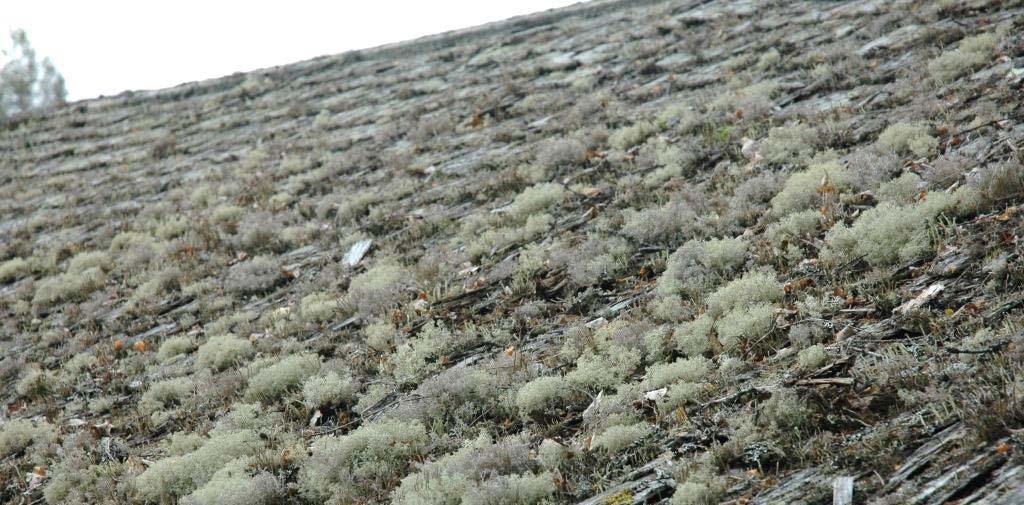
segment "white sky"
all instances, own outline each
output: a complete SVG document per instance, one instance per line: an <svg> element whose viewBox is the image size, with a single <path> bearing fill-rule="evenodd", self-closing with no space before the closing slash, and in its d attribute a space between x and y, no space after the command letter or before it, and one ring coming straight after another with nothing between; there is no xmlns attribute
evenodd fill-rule
<svg viewBox="0 0 1024 505"><path fill-rule="evenodd" d="M0 47L9 47L8 30L23 27L40 58L49 56L68 83L69 100L116 94L124 90L157 89L187 82L303 60L318 56L400 41L575 3L579 0L423 0L419 1L377 0L337 1L290 0L274 2L261 1L179 0L164 3L141 0L24 0L8 2L0 10L0 29L4 30Z"/></svg>

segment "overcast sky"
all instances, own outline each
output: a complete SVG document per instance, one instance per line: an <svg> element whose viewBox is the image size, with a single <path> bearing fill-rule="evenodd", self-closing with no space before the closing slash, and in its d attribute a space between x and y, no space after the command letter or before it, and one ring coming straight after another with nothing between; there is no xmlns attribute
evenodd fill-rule
<svg viewBox="0 0 1024 505"><path fill-rule="evenodd" d="M148 2L144 0L24 0L7 2L0 10L0 28L5 28L3 47L9 47L8 30L24 28L39 57L49 56L66 78L70 100L117 94L126 89L156 89L187 82L303 60L313 57L380 45L575 3L578 0L442 0L422 1L374 0L319 2L310 0L258 1L177 0L172 2Z"/></svg>

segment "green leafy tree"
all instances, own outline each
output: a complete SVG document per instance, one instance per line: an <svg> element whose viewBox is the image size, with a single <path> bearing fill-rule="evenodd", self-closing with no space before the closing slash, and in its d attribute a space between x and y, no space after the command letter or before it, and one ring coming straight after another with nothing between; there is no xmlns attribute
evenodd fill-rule
<svg viewBox="0 0 1024 505"><path fill-rule="evenodd" d="M0 118L22 113L35 108L60 106L65 103L67 93L64 79L47 57L38 62L35 50L31 45L24 30L11 31L11 48L2 52L3 59L7 61L0 70Z"/></svg>

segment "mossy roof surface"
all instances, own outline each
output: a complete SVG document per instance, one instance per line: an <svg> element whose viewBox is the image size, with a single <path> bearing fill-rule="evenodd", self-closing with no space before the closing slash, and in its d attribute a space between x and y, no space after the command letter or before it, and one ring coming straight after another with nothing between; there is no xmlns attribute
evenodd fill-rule
<svg viewBox="0 0 1024 505"><path fill-rule="evenodd" d="M393 499L433 501L425 472L459 472L448 492L464 502L661 503L726 500L742 503L827 503L836 478L852 477L856 499L893 503L1013 503L1019 498L1024 420L1022 249L1024 22L1022 2L957 1L758 2L709 1L591 2L423 39L153 91L126 92L10 119L0 125L0 429L16 442L0 467L0 502L129 503L214 500L233 489L248 489L250 503L388 502ZM235 437L246 441L210 464L211 475L162 477L156 473L214 452ZM700 372L647 375L683 358L708 364ZM182 388L141 410L138 403L155 384ZM721 238L741 240L728 258L712 257ZM227 342L215 366L196 358ZM253 395L250 380L282 377Z"/></svg>

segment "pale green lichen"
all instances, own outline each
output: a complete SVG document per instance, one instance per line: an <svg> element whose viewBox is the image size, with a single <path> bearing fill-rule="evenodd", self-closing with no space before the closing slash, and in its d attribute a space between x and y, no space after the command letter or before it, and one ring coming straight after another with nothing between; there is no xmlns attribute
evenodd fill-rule
<svg viewBox="0 0 1024 505"><path fill-rule="evenodd" d="M710 370L710 361L702 356L697 356L689 358L681 358L671 363L657 364L648 369L647 388L652 389L657 389L679 381L696 382L703 380Z"/></svg>
<svg viewBox="0 0 1024 505"><path fill-rule="evenodd" d="M212 369L214 371L220 371L238 364L255 353L253 346L249 341L230 334L212 336L202 345L198 348L196 362L199 367Z"/></svg>
<svg viewBox="0 0 1024 505"><path fill-rule="evenodd" d="M631 425L614 425L607 428L601 433L593 438L591 445L592 449L602 450L610 454L614 454L618 453L647 436L653 431L653 427L649 423L643 422L639 422Z"/></svg>
<svg viewBox="0 0 1024 505"><path fill-rule="evenodd" d="M708 297L708 311L713 315L721 315L735 308L742 308L779 301L783 294L783 285L776 280L774 272L763 270L749 272L723 286Z"/></svg>
<svg viewBox="0 0 1024 505"><path fill-rule="evenodd" d="M657 127L654 123L646 121L641 121L629 126L617 129L609 135L608 141L610 146L619 150L626 150L642 142L649 136L657 131Z"/></svg>
<svg viewBox="0 0 1024 505"><path fill-rule="evenodd" d="M850 187L852 178L847 172L845 168L835 160L812 163L806 170L791 175L786 181L783 188L771 201L772 214L780 218L796 212L820 207L824 198L832 191L841 191Z"/></svg>
<svg viewBox="0 0 1024 505"><path fill-rule="evenodd" d="M676 349L686 356L699 356L707 352L711 349L710 339L713 333L715 322L708 314L703 314L693 320L682 323L676 327L674 334L674 340Z"/></svg>
<svg viewBox="0 0 1024 505"><path fill-rule="evenodd" d="M30 270L30 263L24 259L19 257L16 257L0 263L0 283L7 283L22 278L29 274Z"/></svg>
<svg viewBox="0 0 1024 505"><path fill-rule="evenodd" d="M309 377L302 385L303 401L307 407L311 409L351 402L355 393L355 387L350 377L343 377L333 370L324 375Z"/></svg>
<svg viewBox="0 0 1024 505"><path fill-rule="evenodd" d="M758 304L738 306L726 313L715 324L719 341L726 350L731 350L736 348L745 340L758 338L770 331L774 323L775 313L775 306L767 303L756 303Z"/></svg>
<svg viewBox="0 0 1024 505"><path fill-rule="evenodd" d="M507 215L517 221L521 221L565 200L569 194L563 185L553 183L543 183L527 188L517 196L507 210Z"/></svg>
<svg viewBox="0 0 1024 505"><path fill-rule="evenodd" d="M294 390L298 390L304 381L318 371L321 365L319 356L303 353L287 356L276 363L261 370L249 380L249 384L245 394L246 399L257 400L269 403L277 402L282 396Z"/></svg>
<svg viewBox="0 0 1024 505"><path fill-rule="evenodd" d="M992 53L998 41L996 35L992 33L984 33L975 36L966 38L961 41L957 49L945 52L928 63L928 72L933 79L941 83L952 81L992 61Z"/></svg>
<svg viewBox="0 0 1024 505"><path fill-rule="evenodd" d="M850 226L840 223L835 225L825 237L826 246L821 255L822 259L835 263L854 260L862 257L872 266L883 266L916 260L926 255L932 248L929 226L939 215L955 211L959 200L957 195L939 192L927 193L922 201L914 204L902 206L891 203L883 203L865 212ZM901 236L901 241L892 239Z"/></svg>
<svg viewBox="0 0 1024 505"><path fill-rule="evenodd" d="M816 344L799 351L797 358L799 367L805 370L810 370L817 369L823 366L827 363L829 356L823 345Z"/></svg>
<svg viewBox="0 0 1024 505"><path fill-rule="evenodd" d="M310 456L301 467L299 479L300 491L306 499L319 502L330 500L337 503L347 503L372 497L376 491L390 487L389 483L407 473L414 461L425 453L429 439L424 427L418 421L408 422L390 419L366 424L346 435L322 437L313 443Z"/></svg>
<svg viewBox="0 0 1024 505"><path fill-rule="evenodd" d="M688 241L669 257L666 269L658 281L657 292L660 297L682 294L692 297L698 297L717 286L722 279L727 278L737 271L746 260L747 244L741 237Z"/></svg>
<svg viewBox="0 0 1024 505"><path fill-rule="evenodd" d="M156 462L135 478L134 485L136 492L141 499L151 502L166 502L188 495L208 482L216 472L226 464L241 457L254 455L266 445L255 431L244 430L209 438L199 449L182 456L174 456L162 459Z"/></svg>
<svg viewBox="0 0 1024 505"><path fill-rule="evenodd" d="M933 153L938 145L938 139L930 134L931 128L928 124L921 123L899 122L888 126L878 137L878 143L898 153L904 154L911 153L919 157L927 156Z"/></svg>
<svg viewBox="0 0 1024 505"><path fill-rule="evenodd" d="M48 422L44 421L36 422L26 419L13 419L0 424L0 459L6 458L22 451L34 444L46 445L54 443L57 438L56 428Z"/></svg>
<svg viewBox="0 0 1024 505"><path fill-rule="evenodd" d="M190 337L181 335L169 338L162 342L157 353L157 358L162 362L166 362L177 356L189 353L195 349L195 343Z"/></svg>
<svg viewBox="0 0 1024 505"><path fill-rule="evenodd" d="M562 377L544 376L533 380L523 385L516 394L515 403L524 417L548 411L563 401L571 390L569 385Z"/></svg>

